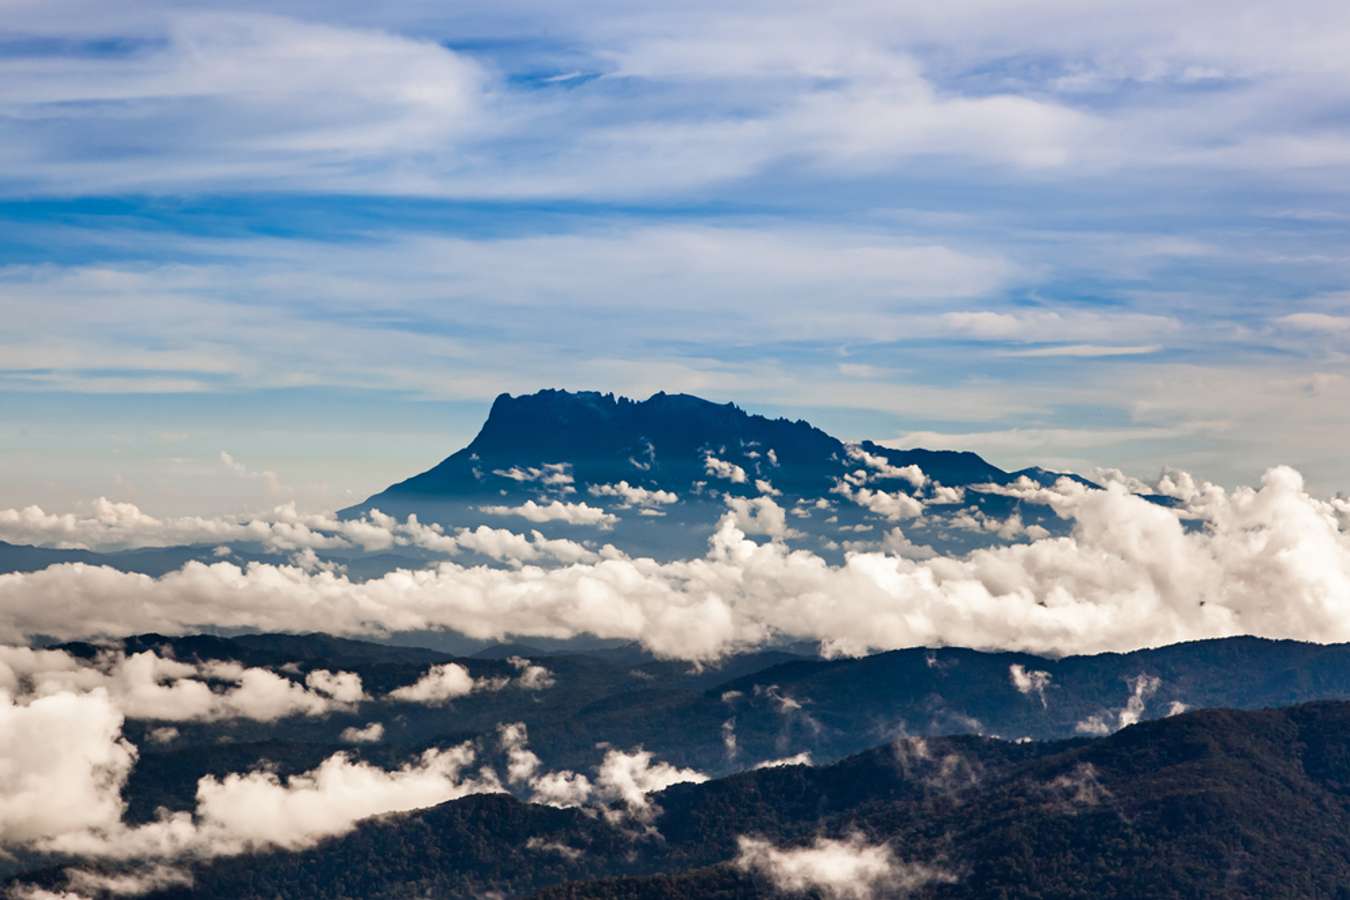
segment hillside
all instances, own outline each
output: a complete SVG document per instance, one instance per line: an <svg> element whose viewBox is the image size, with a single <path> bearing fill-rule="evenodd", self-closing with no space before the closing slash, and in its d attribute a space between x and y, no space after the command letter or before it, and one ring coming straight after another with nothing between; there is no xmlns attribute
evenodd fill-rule
<svg viewBox="0 0 1350 900"><path fill-rule="evenodd" d="M279 896L470 897L489 891L554 898L769 896L775 892L763 875L731 867L740 836L751 835L785 849L823 836L891 846L902 861L943 875L917 887L916 896L946 897L1339 896L1350 878L1350 703L1321 703L1287 709L1249 712L1203 711L1134 726L1105 739L1028 745L969 738L918 742L904 739L823 768L791 767L746 773L701 785L679 785L656 795L655 837L573 811L525 805L502 795L468 798L415 814L377 821L310 851L226 860L200 869L193 896L250 898Z"/></svg>

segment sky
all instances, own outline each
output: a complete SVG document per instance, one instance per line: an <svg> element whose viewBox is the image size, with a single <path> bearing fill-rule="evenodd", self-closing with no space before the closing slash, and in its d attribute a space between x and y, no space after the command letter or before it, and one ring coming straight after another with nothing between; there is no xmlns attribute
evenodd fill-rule
<svg viewBox="0 0 1350 900"><path fill-rule="evenodd" d="M246 511L282 500L332 510L427 467L472 438L495 394L561 386L631 395L680 390L771 414L806 418L842 438L976 450L1000 466L1117 467L1146 479L1173 465L1224 483L1254 483L1270 465L1294 465L1318 493L1350 490L1343 454L1350 428L1350 6L1333 2L1106 3L1075 0L925 4L680 3L205 3L0 0L0 504L65 509L104 495L162 514Z"/></svg>

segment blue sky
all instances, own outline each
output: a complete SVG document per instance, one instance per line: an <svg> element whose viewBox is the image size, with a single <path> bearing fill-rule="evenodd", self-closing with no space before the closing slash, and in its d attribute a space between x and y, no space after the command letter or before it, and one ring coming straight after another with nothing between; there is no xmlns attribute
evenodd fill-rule
<svg viewBox="0 0 1350 900"><path fill-rule="evenodd" d="M680 3L316 4L7 2L0 37L0 481L7 502L61 509L102 494L159 511L233 511L291 497L307 507L336 507L427 465L471 438L494 394L558 386L630 393L679 390L809 419L842 436L975 449L1001 465L1118 466L1146 478L1169 464L1228 482L1253 480L1269 464L1295 464L1318 491L1350 490L1342 450L1350 436L1350 178L1350 8L1327 2L1131 4L1068 2L906 4Z"/></svg>

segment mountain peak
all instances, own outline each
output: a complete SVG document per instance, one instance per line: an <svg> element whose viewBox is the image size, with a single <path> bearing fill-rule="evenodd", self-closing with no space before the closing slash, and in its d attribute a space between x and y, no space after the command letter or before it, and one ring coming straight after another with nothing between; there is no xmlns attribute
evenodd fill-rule
<svg viewBox="0 0 1350 900"><path fill-rule="evenodd" d="M859 473L859 469L918 466L932 483L955 488L1010 481L1010 475L972 452L892 449L869 441L861 445L872 461L862 461L847 444L806 422L757 415L729 402L718 403L690 394L657 392L642 401L608 392L546 389L529 394L497 396L478 435L466 446L427 471L394 485L343 514L352 515L374 508L399 516L415 513L423 520L468 527L492 520L519 526L521 519L548 535L574 535L597 528L619 548L662 557L676 551L697 553L727 508L727 499L770 497L793 517L776 530L839 549L838 533L858 547L863 539L876 543L889 524L930 505L962 503L960 490L942 494L879 470ZM1009 515L1015 499L973 492L969 500L992 514ZM895 492L925 492L906 501L893 499ZM874 485L856 498L850 492L863 483Z"/></svg>

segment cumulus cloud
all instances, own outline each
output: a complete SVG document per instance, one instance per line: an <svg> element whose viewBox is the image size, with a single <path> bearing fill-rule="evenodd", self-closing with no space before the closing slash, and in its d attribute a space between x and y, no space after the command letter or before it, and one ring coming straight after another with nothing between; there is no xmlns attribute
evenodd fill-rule
<svg viewBox="0 0 1350 900"><path fill-rule="evenodd" d="M732 513L736 527L744 534L767 536L778 541L791 537L801 537L800 533L787 526L786 511L769 496L762 496L751 498L736 497L728 495L725 499L725 503Z"/></svg>
<svg viewBox="0 0 1350 900"><path fill-rule="evenodd" d="M747 483L748 477L745 470L738 465L721 459L711 454L706 454L704 462L707 475L740 484Z"/></svg>
<svg viewBox="0 0 1350 900"><path fill-rule="evenodd" d="M901 467L895 466L884 456L867 452L859 445L848 445L847 450L849 457L867 466L869 470L863 473L871 480L903 480L909 482L913 489L921 491L929 482L928 477L919 466L912 464Z"/></svg>
<svg viewBox="0 0 1350 900"><path fill-rule="evenodd" d="M522 657L512 656L506 661L519 673L514 679L503 676L474 678L466 667L454 662L434 665L415 682L390 691L386 696L396 701L429 705L441 705L474 692L487 691L499 691L513 684L523 690L540 691L553 687L556 683L553 672Z"/></svg>
<svg viewBox="0 0 1350 900"><path fill-rule="evenodd" d="M487 515L518 516L537 523L557 521L573 525L587 525L608 528L618 521L618 517L602 508L592 506L584 502L566 503L556 500L544 505L539 504L533 500L528 500L518 506L491 505L480 506L479 510Z"/></svg>
<svg viewBox="0 0 1350 900"><path fill-rule="evenodd" d="M414 683L390 691L387 696L391 699L403 702L431 705L443 704L453 699L468 695L475 690L483 687L483 681L474 679L465 667L457 663L447 663L433 666Z"/></svg>
<svg viewBox="0 0 1350 900"><path fill-rule="evenodd" d="M507 755L507 767L508 783L514 785L529 782L537 773L541 764L539 757L527 748L528 732L525 723L500 724L497 729L499 742Z"/></svg>
<svg viewBox="0 0 1350 900"><path fill-rule="evenodd" d="M755 484L756 489L761 494L770 497L781 496L782 492L774 487L770 481L763 479L756 479Z"/></svg>
<svg viewBox="0 0 1350 900"><path fill-rule="evenodd" d="M0 691L0 842L9 846L35 844L75 832L117 827L123 811L120 790L136 760L136 749L121 736L122 714L101 689L85 694L66 692L36 699L25 705L17 705L7 692Z"/></svg>
<svg viewBox="0 0 1350 900"><path fill-rule="evenodd" d="M228 855L273 848L297 850L351 830L359 821L377 815L431 806L471 794L498 792L502 787L491 770L466 774L476 755L469 743L448 749L430 749L397 770L384 770L336 753L311 771L284 778L267 771L204 777L198 782L194 812L165 813L151 823L129 827L121 822L120 781L104 780L99 787L113 811L96 824L50 831L34 844L40 849L83 856L128 859Z"/></svg>
<svg viewBox="0 0 1350 900"><path fill-rule="evenodd" d="M108 650L88 661L62 651L0 646L0 688L17 695L20 700L68 692L101 690L127 718L166 721L210 721L232 718L272 721L294 715L317 716L348 709L366 697L359 677L355 673L314 670L300 683L269 670L226 661L184 663L146 651L130 655Z"/></svg>
<svg viewBox="0 0 1350 900"><path fill-rule="evenodd" d="M848 654L921 645L1017 650L1047 655L1123 650L1239 633L1317 641L1350 641L1350 542L1337 505L1308 495L1297 472L1276 467L1257 488L1209 489L1182 514L1113 486L1099 491L1062 479L1042 499L1073 526L1070 534L974 551L964 556L907 559L882 552L852 553L839 566L779 542L755 542L737 527L735 514L724 515L703 558L659 562L649 559L611 559L554 567L493 568L448 562L356 583L337 573L261 564L193 563L158 578L77 563L0 576L0 640L19 641L38 634L67 638L201 630L204 626L375 635L394 630L451 629L478 639L499 640L509 636L568 637L583 634L639 641L658 655L706 661L780 637L819 640L827 653Z"/></svg>
<svg viewBox="0 0 1350 900"><path fill-rule="evenodd" d="M385 729L382 723L372 722L363 727L352 726L344 729L340 734L340 740L349 743L376 743L383 740Z"/></svg>
<svg viewBox="0 0 1350 900"><path fill-rule="evenodd" d="M450 554L460 549L474 552L486 557L513 565L554 560L563 563L592 562L600 558L600 554L575 541L546 537L538 531L532 531L529 537L507 530L480 525L472 529L460 529L452 536L445 537L443 546ZM415 544L432 550L433 538L424 537ZM605 551L611 555L617 554L616 549L606 546Z"/></svg>
<svg viewBox="0 0 1350 900"><path fill-rule="evenodd" d="M640 748L629 751L608 748L592 779L571 770L543 771L540 758L528 748L528 730L523 722L498 725L498 740L506 756L508 784L528 788L531 802L562 808L589 805L599 808L611 822L618 823L629 819L648 824L657 811L648 795L679 783L708 781L708 776L695 770L676 767L664 762L655 761L653 754Z"/></svg>
<svg viewBox="0 0 1350 900"><path fill-rule="evenodd" d="M565 770L545 773L532 778L530 782L531 793L529 802L561 808L582 806L588 802L593 793L594 787L591 781L583 774Z"/></svg>
<svg viewBox="0 0 1350 900"><path fill-rule="evenodd" d="M625 479L613 484L593 484L588 486L588 494L598 497L614 497L621 500L620 508L633 508L652 509L659 506L678 503L678 496L670 491L659 489L650 489L629 484Z"/></svg>
<svg viewBox="0 0 1350 900"><path fill-rule="evenodd" d="M1124 728L1137 723L1146 709L1147 702L1157 691L1162 684L1161 679L1156 676L1145 674L1140 674L1131 680L1131 694L1127 701L1125 708L1120 712L1118 719L1119 727Z"/></svg>
<svg viewBox="0 0 1350 900"><path fill-rule="evenodd" d="M891 521L897 521L922 517L926 506L922 500L902 491L889 492L863 487L856 487L845 480L840 480L833 490L860 506Z"/></svg>
<svg viewBox="0 0 1350 900"><path fill-rule="evenodd" d="M1039 524L1026 525L1019 511L1015 511L1004 519L990 516L977 508L972 507L960 511L948 517L946 521L949 526L958 529L992 534L1005 541L1012 541L1022 537L1036 540L1048 537L1050 532Z"/></svg>
<svg viewBox="0 0 1350 900"><path fill-rule="evenodd" d="M652 752L640 749L629 751L610 749L606 753L597 773L595 784L597 797L621 804L627 813L640 821L648 821L656 811L648 795L680 783L700 783L708 781L708 775L692 769L677 767L665 762L655 762Z"/></svg>
<svg viewBox="0 0 1350 900"><path fill-rule="evenodd" d="M934 883L952 883L956 879L949 873L934 866L901 862L887 844L870 844L860 835L854 834L842 839L817 837L812 844L799 847L778 847L766 840L745 836L738 837L738 854L734 864L741 869L755 872L766 878L780 891L792 893L817 892L830 900L868 900L879 895L903 896Z"/></svg>
<svg viewBox="0 0 1350 900"><path fill-rule="evenodd" d="M556 685L556 680L552 672L545 667L531 662L531 660L517 656L509 656L506 661L519 672L514 682L521 688L527 690L545 690Z"/></svg>
<svg viewBox="0 0 1350 900"><path fill-rule="evenodd" d="M916 560L931 559L938 555L937 551L931 546L917 544L910 539L898 525L888 530L882 539L882 548L888 553L902 558Z"/></svg>
<svg viewBox="0 0 1350 900"><path fill-rule="evenodd" d="M37 506L0 510L0 539L14 543L102 551L181 545L218 544L216 556L223 558L230 556L229 543L259 544L271 552L298 552L308 568L321 568L314 551L345 549L379 552L396 546L411 547L442 555L455 555L467 550L509 564L554 560L565 563L594 561L599 554L578 543L564 539L548 539L535 530L529 536L485 525L448 531L438 523L423 523L413 514L401 522L374 509L357 519L341 519L325 514L301 514L292 503L279 506L266 515L244 518L216 517L155 518L131 503L117 503L99 497L88 514L49 513ZM603 511L588 507L570 513L583 519L590 516L605 525ZM555 512L551 507L536 507L544 517Z"/></svg>

